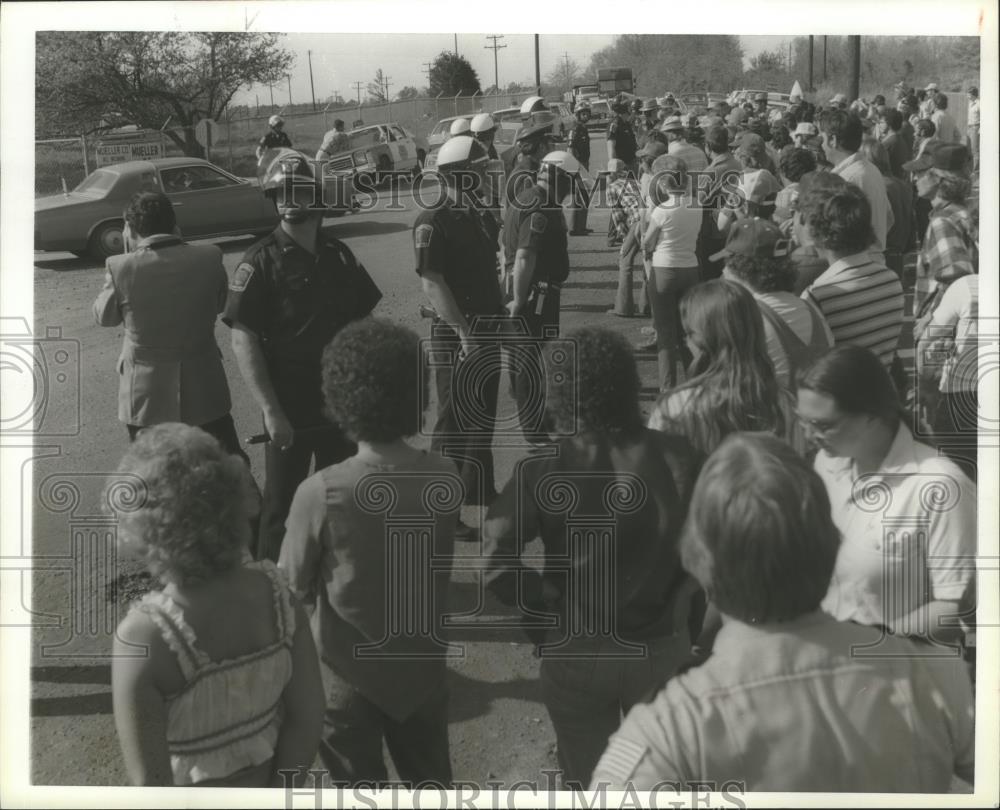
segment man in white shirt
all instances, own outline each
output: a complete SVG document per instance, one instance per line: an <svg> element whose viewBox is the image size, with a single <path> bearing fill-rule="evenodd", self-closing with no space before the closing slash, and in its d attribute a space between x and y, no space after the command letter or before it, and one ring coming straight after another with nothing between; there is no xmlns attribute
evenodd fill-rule
<svg viewBox="0 0 1000 810"><path fill-rule="evenodd" d="M978 171L979 165L979 145L980 123L980 106L978 89L975 87L971 87L968 92L969 101L968 105L967 124L968 141L970 150L974 159L974 168Z"/></svg>
<svg viewBox="0 0 1000 810"><path fill-rule="evenodd" d="M687 142L685 134L685 129L682 119L676 115L666 119L661 126L660 131L664 133L668 141L668 153L684 160L688 172L703 171L708 167L708 160L703 150Z"/></svg>
<svg viewBox="0 0 1000 810"><path fill-rule="evenodd" d="M840 110L833 110L824 114L820 122L820 127L824 152L833 167L833 173L861 189L867 198L871 209L871 222L875 240L870 252L876 262L884 264L886 236L894 221L884 182L880 171L859 152L863 136L863 124L857 116Z"/></svg>
<svg viewBox="0 0 1000 810"><path fill-rule="evenodd" d="M933 111L930 117L935 125L935 133L944 143L962 143L963 137L951 115L947 112L948 98L944 93L936 93L933 100Z"/></svg>

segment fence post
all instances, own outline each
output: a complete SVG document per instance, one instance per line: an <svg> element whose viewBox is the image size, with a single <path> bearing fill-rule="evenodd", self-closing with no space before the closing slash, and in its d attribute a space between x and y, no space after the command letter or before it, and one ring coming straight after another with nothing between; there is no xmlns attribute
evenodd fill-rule
<svg viewBox="0 0 1000 810"><path fill-rule="evenodd" d="M475 106L476 108L476 96L480 95L481 90L477 90L472 97L472 107L470 110L470 116L476 112Z"/></svg>
<svg viewBox="0 0 1000 810"><path fill-rule="evenodd" d="M459 115L458 110L458 99L461 94L461 90L454 96L454 115L457 116Z"/></svg>
<svg viewBox="0 0 1000 810"><path fill-rule="evenodd" d="M90 173L87 151L87 147L86 134L80 136L80 140L83 159L84 171L85 177L89 175Z"/></svg>

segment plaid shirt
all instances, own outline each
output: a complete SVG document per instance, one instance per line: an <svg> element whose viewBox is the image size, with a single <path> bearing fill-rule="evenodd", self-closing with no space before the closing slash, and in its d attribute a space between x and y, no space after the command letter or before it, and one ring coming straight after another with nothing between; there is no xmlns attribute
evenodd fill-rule
<svg viewBox="0 0 1000 810"><path fill-rule="evenodd" d="M611 183L608 188L608 197L611 209L612 228L618 240L623 240L631 228L640 221L642 210L642 201L638 185L633 178L619 178Z"/></svg>
<svg viewBox="0 0 1000 810"><path fill-rule="evenodd" d="M922 305L932 296L940 280L951 280L977 271L978 259L978 232L968 209L953 203L945 203L934 210L925 235L923 249L918 257L914 295L914 313L920 313Z"/></svg>

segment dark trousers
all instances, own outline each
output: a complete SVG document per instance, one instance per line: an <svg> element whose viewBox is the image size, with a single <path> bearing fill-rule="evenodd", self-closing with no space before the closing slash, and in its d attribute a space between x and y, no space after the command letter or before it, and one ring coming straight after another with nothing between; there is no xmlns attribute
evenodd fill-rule
<svg viewBox="0 0 1000 810"><path fill-rule="evenodd" d="M544 344L558 335L559 321L560 290L550 289L546 295L541 313L536 312L537 299L533 296L529 299L528 306L519 323L521 334L508 337L507 341L512 389L517 408L519 423L523 434L528 441L537 442L547 441L549 437L548 427L549 423L545 408L545 393L546 383L544 357Z"/></svg>
<svg viewBox="0 0 1000 810"><path fill-rule="evenodd" d="M684 341L680 312L680 299L685 291L699 282L699 267L673 268L653 265L649 283L650 291L649 295L657 341L659 384L661 391L671 390L677 383L677 362L686 368L691 359L691 353Z"/></svg>
<svg viewBox="0 0 1000 810"><path fill-rule="evenodd" d="M319 751L319 756L332 781L385 783L389 780L383 754L383 739L388 749L400 780L415 786L423 782L433 782L449 788L452 778L448 732L448 697L444 684L421 706L409 716L402 720L391 717L321 661L321 666L327 702Z"/></svg>
<svg viewBox="0 0 1000 810"><path fill-rule="evenodd" d="M602 658L591 651L582 651L580 657L569 659L543 658L540 675L543 698L557 736L557 758L563 774L563 786L576 782L586 789L594 769L607 746L609 737L618 729L624 716L632 706L646 699L663 685L690 656L690 639L685 631L675 636L647 641L646 656L630 660Z"/></svg>
<svg viewBox="0 0 1000 810"><path fill-rule="evenodd" d="M336 426L323 426L315 428L303 429L296 428L292 445L283 451L269 441L265 446L265 483L256 558L277 561L285 531L285 522L296 490L309 474L310 464L315 459L315 469L318 470L349 458L357 451L356 444L347 439Z"/></svg>
<svg viewBox="0 0 1000 810"><path fill-rule="evenodd" d="M477 342L471 355L459 360L460 341L456 333L445 324L435 323L430 348L441 365L435 365L435 384L437 396L437 415L432 438L432 449L453 460L457 466L465 489L465 505L487 505L492 502L496 491L492 446L501 373L500 329L504 321L498 318L478 322L472 333Z"/></svg>
<svg viewBox="0 0 1000 810"><path fill-rule="evenodd" d="M197 426L200 429L217 439L227 453L239 456L249 467L250 459L243 449L239 440L231 414L227 413L225 416ZM138 426L129 424L126 425L129 435L130 441L134 441L139 433L148 426Z"/></svg>

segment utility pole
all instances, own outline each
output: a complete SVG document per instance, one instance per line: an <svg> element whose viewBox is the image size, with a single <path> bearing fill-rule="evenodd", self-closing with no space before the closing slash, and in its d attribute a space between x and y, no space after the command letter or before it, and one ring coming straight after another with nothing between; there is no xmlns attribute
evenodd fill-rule
<svg viewBox="0 0 1000 810"><path fill-rule="evenodd" d="M849 98L852 102L860 97L860 71L861 49L861 35L852 35L848 37L849 65Z"/></svg>
<svg viewBox="0 0 1000 810"><path fill-rule="evenodd" d="M384 76L382 84L383 92L384 97L387 102L389 101L389 87L394 85L388 81L392 77Z"/></svg>
<svg viewBox="0 0 1000 810"><path fill-rule="evenodd" d="M508 47L505 45L498 45L497 40L503 39L504 35L487 35L486 38L492 40L493 42L492 46L484 46L484 49L492 49L494 53L495 78L494 85L499 93L498 70L498 65L497 50Z"/></svg>
<svg viewBox="0 0 1000 810"><path fill-rule="evenodd" d="M456 57L459 55L458 48L458 36L456 32L454 35L454 53Z"/></svg>
<svg viewBox="0 0 1000 810"><path fill-rule="evenodd" d="M788 69L789 75L791 78L793 72L792 67L792 42L789 42L788 51Z"/></svg>
<svg viewBox="0 0 1000 810"><path fill-rule="evenodd" d="M271 105L272 109L274 106L273 85L269 85L270 95Z"/></svg>
<svg viewBox="0 0 1000 810"><path fill-rule="evenodd" d="M361 90L363 83L359 81L354 82L354 86L357 92L357 101L358 117L360 120L361 114Z"/></svg>
<svg viewBox="0 0 1000 810"><path fill-rule="evenodd" d="M292 105L291 83L290 82L290 73L287 77L288 88L289 102L289 107L293 106Z"/></svg>
<svg viewBox="0 0 1000 810"><path fill-rule="evenodd" d="M570 58L568 52L564 52L565 72L565 83L567 86L571 85L572 79L570 72Z"/></svg>
<svg viewBox="0 0 1000 810"><path fill-rule="evenodd" d="M826 82L828 77L827 70L827 44L828 36L824 34L823 39L823 79L824 83Z"/></svg>
<svg viewBox="0 0 1000 810"><path fill-rule="evenodd" d="M808 84L808 91L813 93L814 89L814 36L810 34L808 39L809 57Z"/></svg>
<svg viewBox="0 0 1000 810"><path fill-rule="evenodd" d="M534 38L535 63L536 95L541 96L541 81L540 72L539 49L539 35L535 33Z"/></svg>
<svg viewBox="0 0 1000 810"><path fill-rule="evenodd" d="M316 112L316 105L312 66L311 59L311 50L307 51L308 58L310 79L310 83L312 102L313 111Z"/></svg>

